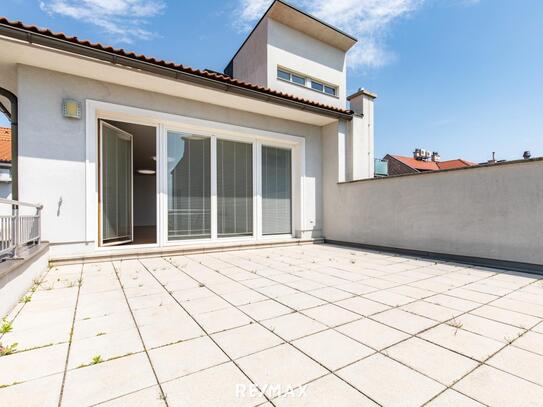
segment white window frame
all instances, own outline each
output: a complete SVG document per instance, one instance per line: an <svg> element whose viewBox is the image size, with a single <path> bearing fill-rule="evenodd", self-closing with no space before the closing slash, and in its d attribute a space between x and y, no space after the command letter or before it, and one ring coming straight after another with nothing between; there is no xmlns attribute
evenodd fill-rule
<svg viewBox="0 0 543 407"><path fill-rule="evenodd" d="M338 98L339 86L321 80L304 74L298 73L282 66L278 65L276 75L276 79L280 81L289 83L298 86L306 88L317 93L326 95L334 98ZM305 79L304 84L300 84L292 80L292 75L294 75ZM279 77L279 71L282 71L290 75L289 80ZM312 88L312 82L322 85L323 89L322 91ZM331 94L326 92L326 87L334 89L335 93Z"/></svg>
<svg viewBox="0 0 543 407"><path fill-rule="evenodd" d="M246 241L267 241L277 239L294 238L305 229L303 195L303 188L305 176L305 138L297 136L183 116L94 100L86 100L86 160L85 164L86 178L86 242L94 242L95 250L129 250L135 247L163 247ZM98 240L98 166L97 158L98 149L98 119L113 120L155 127L157 131L157 243L137 245L101 247ZM211 138L211 155L210 159L211 183L211 238L203 239L192 239L169 241L167 227L167 131L192 134ZM217 220L216 143L218 139L244 142L253 144L253 236L217 237ZM262 235L261 158L263 144L291 149L292 203L292 233L287 235Z"/></svg>

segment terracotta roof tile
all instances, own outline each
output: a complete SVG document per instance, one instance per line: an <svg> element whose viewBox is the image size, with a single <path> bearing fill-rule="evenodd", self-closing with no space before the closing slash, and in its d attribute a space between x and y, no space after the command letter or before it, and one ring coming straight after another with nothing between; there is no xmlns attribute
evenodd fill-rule
<svg viewBox="0 0 543 407"><path fill-rule="evenodd" d="M11 128L6 128L0 127L0 162L11 162L12 158L11 149Z"/></svg>
<svg viewBox="0 0 543 407"><path fill-rule="evenodd" d="M7 26L34 33L77 44L82 46L133 59L172 69L210 79L219 82L225 83L243 88L248 89L275 96L285 99L328 110L344 114L352 114L352 111L321 103L278 91L258 85L239 80L226 75L206 70L195 69L187 66L168 61L158 59L122 49L99 43L94 43L87 40L82 40L77 37L68 35L32 25L28 25L20 21L11 21L4 17L0 17L0 25Z"/></svg>
<svg viewBox="0 0 543 407"><path fill-rule="evenodd" d="M413 158L409 157L394 155L390 155L394 158L406 165L414 169L421 171L432 171L439 170L439 168L435 162L431 161L425 161L417 160Z"/></svg>
<svg viewBox="0 0 543 407"><path fill-rule="evenodd" d="M437 163L440 170L446 169L459 168L460 168L479 165L478 164L464 160L460 159L457 159L453 160L439 162Z"/></svg>

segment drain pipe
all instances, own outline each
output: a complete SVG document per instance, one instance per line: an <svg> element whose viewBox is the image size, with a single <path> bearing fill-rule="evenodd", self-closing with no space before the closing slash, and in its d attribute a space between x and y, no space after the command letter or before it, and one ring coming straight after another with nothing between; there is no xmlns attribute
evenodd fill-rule
<svg viewBox="0 0 543 407"><path fill-rule="evenodd" d="M18 191L18 101L16 95L6 89L0 87L0 96L3 96L8 99L11 104L10 112L7 112L4 106L0 103L2 109L6 114L11 123L11 137L12 139L11 144L12 160L11 167L12 189L12 200L19 200Z"/></svg>

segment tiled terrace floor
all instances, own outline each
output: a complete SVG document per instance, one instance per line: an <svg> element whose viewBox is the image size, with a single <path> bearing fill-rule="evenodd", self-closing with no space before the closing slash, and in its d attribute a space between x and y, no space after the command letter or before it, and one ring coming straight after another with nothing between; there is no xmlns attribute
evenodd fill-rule
<svg viewBox="0 0 543 407"><path fill-rule="evenodd" d="M21 303L9 316L14 329L0 338L4 346L18 342L17 352L0 359L0 406L83 406L88 405L139 406L358 406L373 405L396 406L534 406L543 404L543 280L534 276L323 245L315 245L51 268L31 295L31 302ZM288 392L286 397L278 396L279 391Z"/></svg>

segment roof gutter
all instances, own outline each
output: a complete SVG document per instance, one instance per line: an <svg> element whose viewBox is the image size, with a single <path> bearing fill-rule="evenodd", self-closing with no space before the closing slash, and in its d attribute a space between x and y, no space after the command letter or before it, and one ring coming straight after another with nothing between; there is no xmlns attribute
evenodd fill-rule
<svg viewBox="0 0 543 407"><path fill-rule="evenodd" d="M0 35L29 43L34 44L99 60L140 70L172 79L185 81L203 87L225 91L263 101L293 108L333 118L351 120L353 115L346 113L338 112L265 93L193 74L120 55L71 42L18 28L0 24Z"/></svg>

